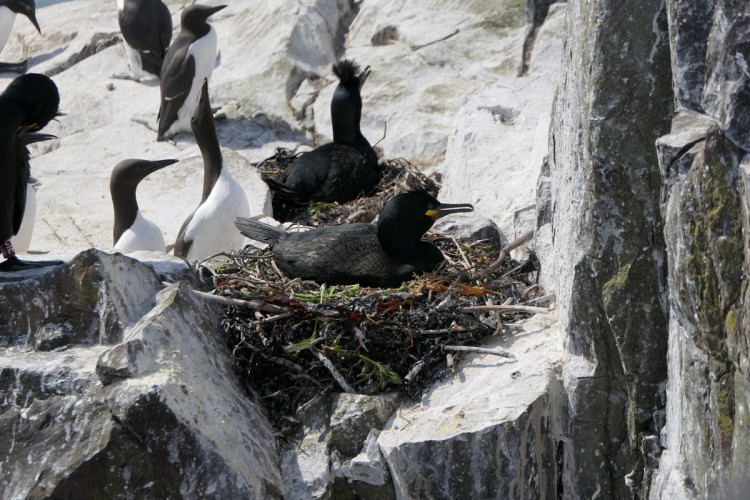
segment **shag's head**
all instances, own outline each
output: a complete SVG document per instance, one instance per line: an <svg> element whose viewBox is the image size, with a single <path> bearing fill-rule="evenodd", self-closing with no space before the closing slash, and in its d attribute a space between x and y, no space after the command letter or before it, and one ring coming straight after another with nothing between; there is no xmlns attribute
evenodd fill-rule
<svg viewBox="0 0 750 500"><path fill-rule="evenodd" d="M31 132L39 131L57 116L60 99L57 87L51 79L44 75L33 73L28 73L15 78L0 96L0 99L8 101L23 112L23 116L20 126L25 130Z"/></svg>
<svg viewBox="0 0 750 500"><path fill-rule="evenodd" d="M420 238L426 231L430 229L436 220L451 214L473 211L473 206L469 204L447 204L439 202L436 198L424 191L412 191L405 193L401 193L388 201L381 212L378 225L380 227L397 221L399 226L410 228L410 233L414 234L418 233Z"/></svg>
<svg viewBox="0 0 750 500"><path fill-rule="evenodd" d="M213 6L209 6L198 4L192 4L184 9L181 15L181 28L202 35L206 30L207 20L210 16L226 7L226 5Z"/></svg>
<svg viewBox="0 0 750 500"><path fill-rule="evenodd" d="M41 35L41 30L35 15L35 0L0 0L0 6L4 6L11 10L12 12L26 16L32 23Z"/></svg>

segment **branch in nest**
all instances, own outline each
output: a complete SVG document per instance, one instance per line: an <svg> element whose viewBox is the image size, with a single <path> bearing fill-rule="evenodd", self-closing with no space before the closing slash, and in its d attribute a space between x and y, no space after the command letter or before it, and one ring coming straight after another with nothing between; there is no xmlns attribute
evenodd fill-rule
<svg viewBox="0 0 750 500"><path fill-rule="evenodd" d="M444 350L452 351L471 352L494 355L507 358L515 359L514 355L506 351L484 348L479 347L463 346L444 346Z"/></svg>
<svg viewBox="0 0 750 500"><path fill-rule="evenodd" d="M505 246L500 252L497 260L488 267L479 273L479 278L484 279L492 273L499 269L510 251L514 250L532 239L534 234L533 230L526 233L514 241Z"/></svg>
<svg viewBox="0 0 750 500"><path fill-rule="evenodd" d="M476 306L461 308L459 311L463 313L472 312L495 312L510 313L515 312L530 313L534 314L539 313L548 313L552 311L552 309L532 306L512 305L486 305L484 306Z"/></svg>
<svg viewBox="0 0 750 500"><path fill-rule="evenodd" d="M424 367L426 362L422 359L415 363L404 378L403 380L404 384L410 384L412 381L419 373Z"/></svg>
<svg viewBox="0 0 750 500"><path fill-rule="evenodd" d="M347 383L345 379L332 363L322 353L315 349L313 349L312 352L318 359L329 371L340 386L346 393L356 393L356 391Z"/></svg>
<svg viewBox="0 0 750 500"><path fill-rule="evenodd" d="M248 300L230 298L228 297L219 296L196 290L192 291L199 297L205 300L225 305L251 309L263 312L276 313L285 313L289 312L288 309L272 304L266 304L261 302Z"/></svg>

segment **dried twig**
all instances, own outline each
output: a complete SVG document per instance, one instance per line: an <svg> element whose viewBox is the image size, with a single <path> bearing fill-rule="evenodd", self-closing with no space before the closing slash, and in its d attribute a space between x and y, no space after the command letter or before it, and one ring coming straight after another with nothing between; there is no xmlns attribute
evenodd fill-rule
<svg viewBox="0 0 750 500"><path fill-rule="evenodd" d="M459 311L463 313L468 312L494 312L511 313L515 312L530 313L534 314L539 313L549 313L553 309L530 306L516 305L486 305L484 306L476 306L461 308Z"/></svg>
<svg viewBox="0 0 750 500"><path fill-rule="evenodd" d="M276 305L263 303L256 301L237 299L210 294L196 290L192 291L201 298L208 301L230 306L247 308L263 312L276 313L283 313L288 312L288 309Z"/></svg>
<svg viewBox="0 0 750 500"><path fill-rule="evenodd" d="M319 351L314 348L311 352L315 355L322 364L326 367L337 382L343 390L347 393L355 393L356 391L347 383L345 379L328 358L327 358Z"/></svg>
<svg viewBox="0 0 750 500"><path fill-rule="evenodd" d="M515 359L514 355L506 351L478 347L466 346L444 346L444 350L452 351L471 352L494 355L507 358Z"/></svg>
<svg viewBox="0 0 750 500"><path fill-rule="evenodd" d="M514 241L505 246L500 252L495 262L479 273L479 279L484 279L501 267L509 252L517 248L531 240L534 234L533 230L526 233Z"/></svg>
<svg viewBox="0 0 750 500"><path fill-rule="evenodd" d="M420 360L414 364L403 380L404 384L410 384L413 380L425 366L425 360Z"/></svg>

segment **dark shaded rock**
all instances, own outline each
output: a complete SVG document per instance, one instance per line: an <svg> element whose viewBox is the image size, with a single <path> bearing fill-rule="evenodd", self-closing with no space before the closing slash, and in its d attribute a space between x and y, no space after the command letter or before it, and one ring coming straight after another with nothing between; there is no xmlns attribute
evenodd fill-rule
<svg viewBox="0 0 750 500"><path fill-rule="evenodd" d="M604 497L625 498L642 493L645 462L639 441L653 433L653 413L665 404L660 388L666 379L667 328L665 252L660 209L661 180L654 141L668 130L672 111L672 96L666 9L660 0L625 3L603 0L595 2L568 1L567 34L563 57L564 71L555 104L550 135L549 178L552 200L539 200L545 212L538 222L545 223L551 206L553 227L540 231L554 247L554 257L543 259L544 273L552 273L555 291L569 350L575 356L564 370L564 383L571 407L559 464L563 497Z"/></svg>
<svg viewBox="0 0 750 500"><path fill-rule="evenodd" d="M744 151L750 151L750 4L743 0L723 0L716 3L711 31L707 41L706 66L706 85L703 91L702 105L706 113L715 118L725 135ZM701 43L705 39L697 38L697 42Z"/></svg>
<svg viewBox="0 0 750 500"><path fill-rule="evenodd" d="M9 439L0 440L0 487L4 498L137 498L196 498L222 494L232 498L279 498L281 494L275 440L263 412L247 399L235 377L218 325L216 309L203 303L191 290L194 285L171 285L162 291L161 279L187 277L184 264L172 265L175 275L162 275L169 266L163 263L150 266L125 256L90 250L45 275L2 285L9 297L33 290L33 285L54 287L39 293L45 300L35 306L41 312L30 321L46 325L35 338L35 347L52 347L52 343L63 342L55 351L34 351L31 344L0 348L0 433ZM59 321L60 310L87 313L86 322ZM74 328L89 321L101 335L82 337ZM62 340L67 335L87 341L73 345ZM53 317L44 318L44 304ZM96 324L96 315L109 319Z"/></svg>
<svg viewBox="0 0 750 500"><path fill-rule="evenodd" d="M707 75L706 68L707 39L711 30L716 2L712 0L670 0L666 2L669 21L670 48L673 84L676 107L702 112L703 108L701 101L706 82Z"/></svg>

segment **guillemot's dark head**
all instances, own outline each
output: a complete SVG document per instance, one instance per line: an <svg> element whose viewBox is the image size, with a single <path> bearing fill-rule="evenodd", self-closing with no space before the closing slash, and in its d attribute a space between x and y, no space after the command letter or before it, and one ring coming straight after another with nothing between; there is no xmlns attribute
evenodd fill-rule
<svg viewBox="0 0 750 500"><path fill-rule="evenodd" d="M57 116L60 99L57 87L51 79L44 75L33 73L28 73L15 78L0 96L0 99L9 101L24 114L20 126L31 132L39 131Z"/></svg>
<svg viewBox="0 0 750 500"><path fill-rule="evenodd" d="M0 2L0 6L5 6L15 13L26 16L32 23L41 35L41 30L35 15L35 0L4 0Z"/></svg>
<svg viewBox="0 0 750 500"><path fill-rule="evenodd" d="M213 6L209 6L197 4L193 4L185 8L181 15L181 28L192 32L199 36L203 36L208 30L207 20L210 16L226 7L226 5Z"/></svg>
<svg viewBox="0 0 750 500"><path fill-rule="evenodd" d="M369 66L360 72L359 65L352 60L345 59L334 64L333 71L340 81L334 93L331 103L331 112L334 141L355 146L364 140L360 131L360 124L362 105L360 90L366 80L369 76L371 71Z"/></svg>

